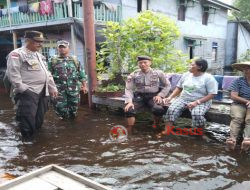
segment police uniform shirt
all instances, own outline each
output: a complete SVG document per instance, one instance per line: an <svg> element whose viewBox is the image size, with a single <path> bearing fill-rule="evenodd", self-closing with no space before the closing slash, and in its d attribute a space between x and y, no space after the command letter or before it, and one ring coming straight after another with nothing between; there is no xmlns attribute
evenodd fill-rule
<svg viewBox="0 0 250 190"><path fill-rule="evenodd" d="M42 91L45 86L46 88L46 95L49 95L48 91L57 91L55 84L51 75L47 70L45 62L45 57L41 55L41 54L37 52L33 52L27 49L26 47L22 47L15 50L10 53L8 57L7 66L7 73L10 80L14 87L14 92L15 94L24 92L24 91L28 89L38 94Z"/></svg>
<svg viewBox="0 0 250 190"><path fill-rule="evenodd" d="M166 97L169 92L171 88L171 85L169 81L163 72L159 70L154 70L150 68L150 70L146 73L143 72L139 69L129 75L126 82L125 95L125 103L133 102L132 101L134 92L147 93L155 93L159 92L157 95L161 97Z"/></svg>

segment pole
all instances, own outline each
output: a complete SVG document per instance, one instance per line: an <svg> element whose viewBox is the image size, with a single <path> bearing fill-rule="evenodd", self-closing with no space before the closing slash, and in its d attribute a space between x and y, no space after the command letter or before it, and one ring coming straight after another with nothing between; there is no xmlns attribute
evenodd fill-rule
<svg viewBox="0 0 250 190"><path fill-rule="evenodd" d="M71 29L71 46L73 51L73 55L77 56L76 49L76 42L74 32L74 26L72 23L70 27ZM73 17L72 4L72 0L67 0L68 14L68 15L71 19Z"/></svg>
<svg viewBox="0 0 250 190"><path fill-rule="evenodd" d="M17 33L14 31L12 31L13 37L13 48L16 49L17 49Z"/></svg>
<svg viewBox="0 0 250 190"><path fill-rule="evenodd" d="M93 109L92 96L97 84L96 69L96 49L95 36L94 19L93 0L82 0L84 20L83 28L84 32L84 37L86 52L86 61L88 70L87 75L88 73L88 99L89 107Z"/></svg>

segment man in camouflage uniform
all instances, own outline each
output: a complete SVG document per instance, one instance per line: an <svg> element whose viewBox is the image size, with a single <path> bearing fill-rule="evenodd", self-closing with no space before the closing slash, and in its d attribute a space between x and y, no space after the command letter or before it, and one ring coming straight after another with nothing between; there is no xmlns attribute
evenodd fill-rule
<svg viewBox="0 0 250 190"><path fill-rule="evenodd" d="M7 66L7 77L11 83L13 92L17 105L17 109L16 118L23 137L28 140L33 136L34 132L42 126L45 112L48 110L48 106L49 94L53 97L57 97L57 89L53 79L51 75L46 66L47 66L45 57L38 52L41 48L44 40L42 33L37 31L26 31L25 36L26 44L22 47L14 50L8 55Z"/></svg>
<svg viewBox="0 0 250 190"><path fill-rule="evenodd" d="M171 84L170 83L163 72L159 70L154 70L150 67L152 63L152 59L147 56L138 56L137 59L138 65L140 69L135 71L129 75L126 82L125 95L125 103L126 105L124 109L127 120L128 125L128 129L130 132L135 122L135 115L137 110L141 107L145 105L150 108L154 116L154 122L153 129L159 124L161 118L165 112L165 110L161 104L163 98L167 96L171 88Z"/></svg>
<svg viewBox="0 0 250 190"><path fill-rule="evenodd" d="M54 100L54 108L57 114L61 118L74 118L77 114L78 105L80 101L80 89L85 93L87 92L86 79L85 71L81 69L79 62L75 56L69 56L70 49L69 48L69 41L62 40L57 42L58 49L59 55L51 58L48 64L48 67L52 74L59 92L57 99Z"/></svg>

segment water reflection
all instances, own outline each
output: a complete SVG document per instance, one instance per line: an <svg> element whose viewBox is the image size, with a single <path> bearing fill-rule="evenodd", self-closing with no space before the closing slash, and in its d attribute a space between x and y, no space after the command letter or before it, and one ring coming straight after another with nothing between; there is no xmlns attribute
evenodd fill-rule
<svg viewBox="0 0 250 190"><path fill-rule="evenodd" d="M42 129L37 135L32 143L26 143L22 142L14 119L14 110L12 105L6 95L0 95L0 174L7 173L18 176L30 171L52 163L62 166L79 174L116 189L217 189L248 189L250 185L249 176L250 164L250 158L248 154L239 154L239 151L231 152L226 152L224 146L225 136L229 131L228 126L219 125L213 123L209 125L208 133L213 137L213 141L208 143L194 137L176 136L170 136L161 140L156 139L152 131L145 127L146 123L138 123L136 135L130 135L128 141L121 143L114 143L109 138L109 131L111 127L118 124L125 125L124 118L119 116L110 115L107 113L89 110L85 108L80 109L79 117L74 121L63 121L57 118L54 113L50 111L46 116L45 122ZM187 120L182 120L177 126L187 125Z"/></svg>

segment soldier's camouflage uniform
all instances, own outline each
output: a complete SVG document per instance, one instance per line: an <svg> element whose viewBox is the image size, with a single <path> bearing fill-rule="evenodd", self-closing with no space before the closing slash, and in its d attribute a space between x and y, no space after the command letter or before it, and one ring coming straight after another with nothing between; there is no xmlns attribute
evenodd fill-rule
<svg viewBox="0 0 250 190"><path fill-rule="evenodd" d="M81 69L79 61L77 61L76 57L69 56L67 57L63 57L55 56L50 59L50 60L48 64L48 68L52 74L58 90L58 96L56 100L54 100L53 105L54 103L54 108L58 116L64 118L73 118L76 116L79 102L80 102L80 89L83 81L86 81L86 76L84 70Z"/></svg>

